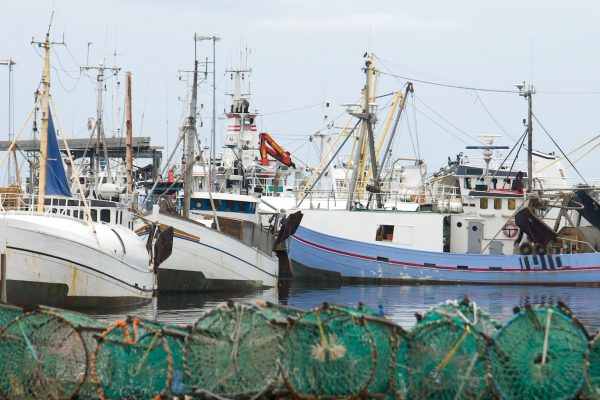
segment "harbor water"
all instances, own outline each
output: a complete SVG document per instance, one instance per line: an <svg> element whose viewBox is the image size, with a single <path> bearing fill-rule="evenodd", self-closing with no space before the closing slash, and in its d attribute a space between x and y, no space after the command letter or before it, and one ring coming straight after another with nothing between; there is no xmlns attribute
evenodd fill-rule
<svg viewBox="0 0 600 400"><path fill-rule="evenodd" d="M360 302L382 311L388 317L408 329L416 323L415 313L422 313L431 307L447 300L467 296L499 322L505 322L512 316L514 307L529 304L564 302L584 324L590 334L594 334L600 331L600 288L590 287L567 287L468 285L352 285L318 286L314 283L306 284L294 282L288 284L284 283L280 287L250 292L220 292L200 294L162 294L148 303L140 305L85 309L85 313L108 322L122 318L127 315L134 315L166 323L186 325L194 322L204 313L223 301L232 300L254 303L258 301L266 301L283 304L302 309L308 309L326 302L343 305L354 305Z"/></svg>

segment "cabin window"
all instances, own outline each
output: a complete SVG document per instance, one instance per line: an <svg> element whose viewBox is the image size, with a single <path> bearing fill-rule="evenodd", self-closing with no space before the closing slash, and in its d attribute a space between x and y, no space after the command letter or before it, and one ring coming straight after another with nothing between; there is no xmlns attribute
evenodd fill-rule
<svg viewBox="0 0 600 400"><path fill-rule="evenodd" d="M100 213L100 218L102 222L109 223L111 222L111 219L110 210L106 209L102 209Z"/></svg>
<svg viewBox="0 0 600 400"><path fill-rule="evenodd" d="M464 188L467 189L471 189L471 178L464 178Z"/></svg>
<svg viewBox="0 0 600 400"><path fill-rule="evenodd" d="M495 198L494 201L494 208L495 210L499 210L502 209L502 199L500 198Z"/></svg>
<svg viewBox="0 0 600 400"><path fill-rule="evenodd" d="M487 209L488 207L488 198L481 198L480 201L480 209Z"/></svg>
<svg viewBox="0 0 600 400"><path fill-rule="evenodd" d="M393 240L394 226L392 225L379 225L376 232L376 241L387 241L391 242Z"/></svg>
<svg viewBox="0 0 600 400"><path fill-rule="evenodd" d="M97 214L97 210L95 209L91 209L93 210L90 210L92 220L97 222L98 221Z"/></svg>
<svg viewBox="0 0 600 400"><path fill-rule="evenodd" d="M511 210L515 210L516 208L516 199L508 199L508 209Z"/></svg>

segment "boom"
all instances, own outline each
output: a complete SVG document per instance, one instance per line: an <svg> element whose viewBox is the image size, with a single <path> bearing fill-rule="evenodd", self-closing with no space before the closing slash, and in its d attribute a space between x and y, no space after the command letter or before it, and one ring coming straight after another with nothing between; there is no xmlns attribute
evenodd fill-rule
<svg viewBox="0 0 600 400"><path fill-rule="evenodd" d="M296 168L295 164L292 161L290 153L286 151L279 145L276 142L268 133L260 133L260 143L261 165L265 166L269 164L269 161L267 157L267 154L279 161L283 164L289 167Z"/></svg>

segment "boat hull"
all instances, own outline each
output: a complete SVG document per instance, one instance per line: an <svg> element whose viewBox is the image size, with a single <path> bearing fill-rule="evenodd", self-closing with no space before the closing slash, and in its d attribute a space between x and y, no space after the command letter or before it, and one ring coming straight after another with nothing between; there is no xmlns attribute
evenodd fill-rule
<svg viewBox="0 0 600 400"><path fill-rule="evenodd" d="M147 217L165 226L172 226L174 230L173 250L171 256L159 267L158 280L158 290L164 292L204 292L237 289L252 289L276 286L278 277L278 262L276 258L263 253L237 239L207 227L197 222L172 215L160 213ZM147 237L148 226L146 225L137 229L138 234L143 237Z"/></svg>
<svg viewBox="0 0 600 400"><path fill-rule="evenodd" d="M415 250L355 241L323 234L301 226L291 238L289 246L289 253L294 279L307 280L335 280L353 282L396 283L507 284L518 285L571 285L600 286L600 253L546 255L540 256L469 254L444 253Z"/></svg>
<svg viewBox="0 0 600 400"><path fill-rule="evenodd" d="M152 297L154 290L154 279L152 271L145 265L141 254L136 257L135 250L144 251L143 242L138 242L141 248L135 249L127 246L129 242L126 233L117 229L110 232L112 243L101 237L97 241L87 236L92 234L88 227L78 220L67 218L30 215L19 215L14 217L5 215L3 229L6 229L6 252L7 300L16 303L33 302L49 304L67 304L73 300L79 304L88 304L114 302L118 303L143 301ZM97 235L105 235L107 227L97 226Z"/></svg>

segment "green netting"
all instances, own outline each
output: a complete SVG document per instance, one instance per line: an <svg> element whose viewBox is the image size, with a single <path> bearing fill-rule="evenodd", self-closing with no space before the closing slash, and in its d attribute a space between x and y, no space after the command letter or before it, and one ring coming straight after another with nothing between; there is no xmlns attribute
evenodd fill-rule
<svg viewBox="0 0 600 400"><path fill-rule="evenodd" d="M493 337L502 325L498 322L494 320L485 312L478 307L475 302L471 301L466 297L461 300L449 300L432 308L422 316L421 323L434 322L443 319L451 320L460 324L465 323L469 323L472 328L484 334L489 337Z"/></svg>
<svg viewBox="0 0 600 400"><path fill-rule="evenodd" d="M0 335L0 392L3 397L13 399L45 399L49 398L66 399L76 395L86 376L88 365L88 357L82 337L72 324L59 317L42 313L29 313L15 319L4 328Z"/></svg>
<svg viewBox="0 0 600 400"><path fill-rule="evenodd" d="M487 349L487 338L468 324L458 320L442 318L434 321L428 320L417 324L409 341L406 357L406 366L409 375L408 386L408 397L412 399L478 399L488 397L490 392L489 371L489 361Z"/></svg>
<svg viewBox="0 0 600 400"><path fill-rule="evenodd" d="M0 303L0 330L10 323L14 319L24 314L23 310L19 307L14 306Z"/></svg>
<svg viewBox="0 0 600 400"><path fill-rule="evenodd" d="M548 306L534 306L521 310L496 334L490 353L494 382L499 393L506 399L560 399L575 398L583 384L585 359L588 352L587 334L581 325L564 308Z"/></svg>
<svg viewBox="0 0 600 400"><path fill-rule="evenodd" d="M410 334L402 330L402 334L398 334L399 339L396 343L396 348L393 360L392 369L392 375L390 385L390 392L393 398L398 399L403 399L407 398L408 393L409 375L409 371L407 367L407 360L408 344L410 340Z"/></svg>
<svg viewBox="0 0 600 400"><path fill-rule="evenodd" d="M94 351L96 343L94 336L103 332L108 326L107 324L90 317L84 314L46 306L38 306L37 311L42 313L60 317L64 319L74 326L79 332L84 342L88 358L90 361ZM95 398L97 393L91 374L91 366L88 366L86 376L78 394L83 398Z"/></svg>
<svg viewBox="0 0 600 400"><path fill-rule="evenodd" d="M192 332L186 339L184 356L185 368L187 373L196 387L205 392L224 397L252 397L257 396L276 384L278 373L279 346L281 341L280 330L269 322L267 318L254 307L240 303L222 303L199 319L194 326Z"/></svg>
<svg viewBox="0 0 600 400"><path fill-rule="evenodd" d="M137 318L131 318L124 321L117 321L110 327L97 339L97 344L92 359L92 375L99 395L107 399L148 399L166 394L169 389L173 373L173 362L170 350L161 331Z"/></svg>
<svg viewBox="0 0 600 400"><path fill-rule="evenodd" d="M369 394L386 395L399 398L403 398L406 394L406 385L407 379L406 370L402 368L406 350L407 334L403 329L389 320L373 315L374 310L368 310L363 307L357 308L365 313L364 317L369 330L373 337L375 344L377 355L377 365L375 374L368 388ZM397 366L398 361L402 361L402 366Z"/></svg>
<svg viewBox="0 0 600 400"><path fill-rule="evenodd" d="M597 400L600 399L600 334L597 334L590 345L587 363L586 362L585 377L585 382L583 392L585 398Z"/></svg>
<svg viewBox="0 0 600 400"><path fill-rule="evenodd" d="M274 322L283 324L287 324L289 319L298 319L305 311L291 307L276 304L268 302L264 303L257 303L258 307L258 312L264 315L267 320Z"/></svg>
<svg viewBox="0 0 600 400"><path fill-rule="evenodd" d="M327 306L310 311L294 322L285 334L283 342L282 373L287 386L299 398L332 398L356 396L366 391L377 366L377 353L373 337L366 325L364 318L359 318L343 309L331 306Z"/></svg>
<svg viewBox="0 0 600 400"><path fill-rule="evenodd" d="M97 330L101 329L103 331L109 326L105 323L104 323L85 314L80 313L47 306L38 306L37 311L52 315L58 316L64 319L70 323L77 328L88 328Z"/></svg>
<svg viewBox="0 0 600 400"><path fill-rule="evenodd" d="M192 393L194 389L192 382L185 372L184 363L184 353L185 339L189 333L189 329L181 327L145 320L143 322L154 329L161 330L162 334L171 353L173 374L170 387L167 393L175 395L182 394Z"/></svg>

